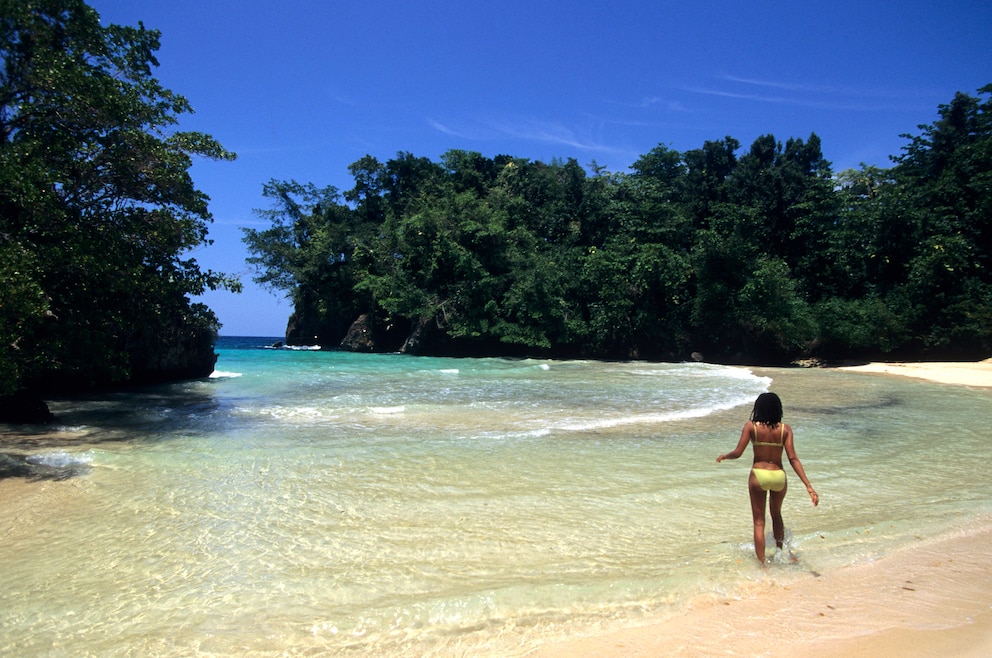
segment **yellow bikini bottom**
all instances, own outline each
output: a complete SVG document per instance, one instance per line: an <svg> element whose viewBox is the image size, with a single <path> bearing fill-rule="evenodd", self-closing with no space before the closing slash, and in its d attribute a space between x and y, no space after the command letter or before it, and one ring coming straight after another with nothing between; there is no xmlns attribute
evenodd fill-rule
<svg viewBox="0 0 992 658"><path fill-rule="evenodd" d="M777 492L782 491L786 485L786 475L784 470L780 469L771 470L754 468L752 472L762 490Z"/></svg>

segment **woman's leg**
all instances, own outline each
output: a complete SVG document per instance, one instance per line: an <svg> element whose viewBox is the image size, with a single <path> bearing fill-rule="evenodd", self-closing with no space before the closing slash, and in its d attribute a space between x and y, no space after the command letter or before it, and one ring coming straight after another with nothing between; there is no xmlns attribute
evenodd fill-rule
<svg viewBox="0 0 992 658"><path fill-rule="evenodd" d="M787 484L780 492L770 492L770 511L773 527L773 532L776 542L777 548L781 549L783 546L785 531L784 523L782 515L782 506L787 490Z"/></svg>
<svg viewBox="0 0 992 658"><path fill-rule="evenodd" d="M749 478L749 493L752 511L754 540L755 550L757 558L760 562L764 563L765 559L765 521L766 493L760 486L752 469Z"/></svg>

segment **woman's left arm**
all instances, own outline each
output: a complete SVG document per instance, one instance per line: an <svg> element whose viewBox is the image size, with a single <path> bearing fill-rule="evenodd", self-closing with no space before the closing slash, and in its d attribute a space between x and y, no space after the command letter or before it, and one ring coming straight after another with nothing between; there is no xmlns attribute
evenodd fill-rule
<svg viewBox="0 0 992 658"><path fill-rule="evenodd" d="M818 495L810 483L806 475L802 464L797 455L794 445L794 436L791 428L786 424L785 448L786 454L793 469L804 484L810 496L814 506L818 506Z"/></svg>

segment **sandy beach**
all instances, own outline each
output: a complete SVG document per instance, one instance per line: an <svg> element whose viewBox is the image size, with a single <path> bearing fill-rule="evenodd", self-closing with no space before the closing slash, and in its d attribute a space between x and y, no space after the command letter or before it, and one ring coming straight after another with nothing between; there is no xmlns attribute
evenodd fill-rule
<svg viewBox="0 0 992 658"><path fill-rule="evenodd" d="M775 584L774 567L769 567L769 579L742 598L695 603L683 614L656 624L555 644L530 654L537 657L568 656L581 658L599 656L650 657L673 656L809 656L819 658L849 658L885 656L941 657L946 656L976 657L992 655L992 558L992 518L960 537L921 538L919 545L876 560L825 575L814 574L799 583ZM875 363L841 368L852 372L910 377L954 385L992 387L992 359L974 363Z"/></svg>
<svg viewBox="0 0 992 658"><path fill-rule="evenodd" d="M840 367L841 370L874 374L886 374L923 379L940 383L981 387L992 387L992 358L977 362L886 362L872 363L861 365Z"/></svg>

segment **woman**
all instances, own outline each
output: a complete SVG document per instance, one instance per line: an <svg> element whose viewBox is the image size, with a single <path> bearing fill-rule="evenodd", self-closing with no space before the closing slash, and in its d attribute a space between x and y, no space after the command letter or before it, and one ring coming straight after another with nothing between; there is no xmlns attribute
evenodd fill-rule
<svg viewBox="0 0 992 658"><path fill-rule="evenodd" d="M755 551L759 561L765 562L765 519L766 497L770 499L771 515L776 546L781 550L784 539L784 524L781 511L787 488L786 476L782 464L782 455L784 451L797 475L805 485L814 506L818 505L818 495L810 484L795 450L793 432L790 426L782 422L783 413L781 400L775 393L767 392L757 398L749 421L745 423L738 444L734 450L718 457L718 463L726 459L737 459L743 454L749 441L753 444L754 459L748 483L753 518Z"/></svg>

